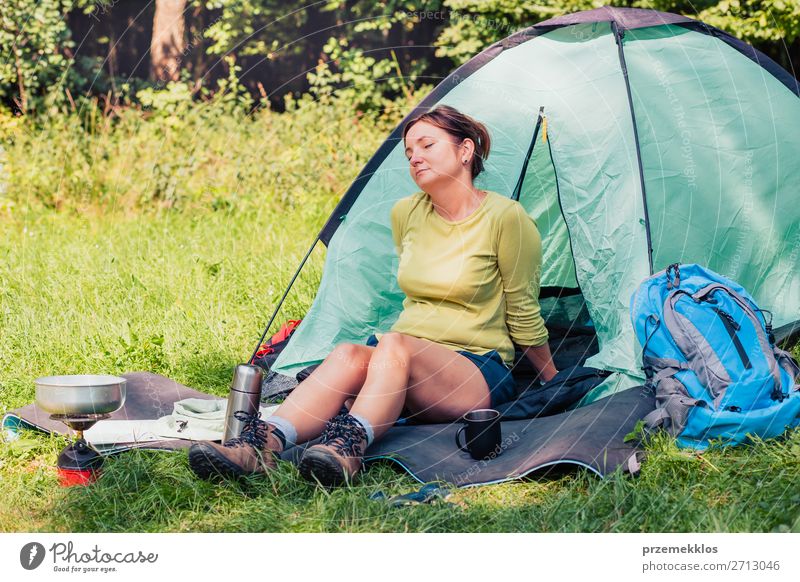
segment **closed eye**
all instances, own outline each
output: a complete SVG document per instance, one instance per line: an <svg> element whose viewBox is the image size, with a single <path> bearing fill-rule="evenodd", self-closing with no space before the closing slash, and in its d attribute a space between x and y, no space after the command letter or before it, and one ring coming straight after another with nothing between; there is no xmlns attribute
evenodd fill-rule
<svg viewBox="0 0 800 582"><path fill-rule="evenodd" d="M433 143L430 143L428 144L424 146L423 145L424 149L428 149L428 148L432 147ZM410 155L406 155L406 158L409 162L411 158L411 156Z"/></svg>

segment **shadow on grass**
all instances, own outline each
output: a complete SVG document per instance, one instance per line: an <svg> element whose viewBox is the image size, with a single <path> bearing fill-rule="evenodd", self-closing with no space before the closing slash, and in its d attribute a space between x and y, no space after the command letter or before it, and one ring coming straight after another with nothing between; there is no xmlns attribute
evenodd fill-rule
<svg viewBox="0 0 800 582"><path fill-rule="evenodd" d="M53 517L53 529L79 532L140 532L183 531L206 532L258 532L405 531L411 526L413 531L430 531L453 511L453 507L429 508L409 524L407 512L391 509L368 498L371 493L382 490L394 495L420 486L410 478L387 467L376 467L363 474L353 485L332 490L325 490L302 479L294 465L284 462L268 476L255 476L238 480L201 481L190 471L185 451L174 453L133 450L107 460L102 477L93 485L62 490L62 497L57 504L59 511Z"/></svg>
<svg viewBox="0 0 800 582"><path fill-rule="evenodd" d="M603 480L584 470L477 488L455 490L445 503L394 508L368 498L379 489L389 496L416 490L419 484L387 463L375 463L350 486L327 491L302 480L294 466L285 462L267 476L256 476L240 480L202 481L190 471L185 453L130 451L108 460L102 478L92 486L53 490L49 523L40 523L42 531L107 532L606 532L682 532L791 531L795 517L785 511L794 502L790 466L775 467L768 482L744 478L736 462L727 464L715 458L723 473L701 469L700 461L682 460L676 474L675 459L657 450L639 479L617 473Z"/></svg>
<svg viewBox="0 0 800 582"><path fill-rule="evenodd" d="M546 531L545 519L553 513L541 503L548 496L558 496L565 485L585 489L588 481L600 481L592 475L554 473L508 484L457 490L444 502L397 508L369 498L379 490L389 497L419 489L420 484L388 462L375 462L350 486L327 490L303 480L294 465L284 461L268 476L255 476L238 480L205 481L196 478L189 468L185 452L172 453L145 451L130 451L108 460L102 478L90 486L64 490L53 523L54 529L82 532L443 532Z"/></svg>

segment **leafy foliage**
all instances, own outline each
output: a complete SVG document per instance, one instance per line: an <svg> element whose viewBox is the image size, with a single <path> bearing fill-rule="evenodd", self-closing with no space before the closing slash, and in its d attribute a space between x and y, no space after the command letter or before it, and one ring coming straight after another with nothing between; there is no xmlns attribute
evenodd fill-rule
<svg viewBox="0 0 800 582"><path fill-rule="evenodd" d="M354 46L350 39L362 32L380 30L386 39L392 29L413 30L428 25L436 48L435 56L460 65L488 46L519 30L544 20L564 14L601 7L609 3L605 0L437 0L418 4L400 0L381 2L380 11L375 12L374 3L362 1L353 2L333 1L328 4L330 9L342 10L347 6L353 18L351 26L344 28L326 47L325 51L334 63L338 72L329 72L333 68L323 62L309 77L314 94L330 92L332 87L340 87L339 97L355 102L360 108L378 108L384 104L382 96L397 95L397 82L378 82L384 74L392 71L392 62L388 59L380 60L365 56L366 52L361 47L368 37L357 37L361 46ZM700 0L693 2L681 0L616 0L614 6L644 8L684 14L707 22L751 43L780 40L789 43L800 37L800 4L789 0ZM398 75L403 74L406 82L413 87L431 66L425 58L412 61L405 72L396 67Z"/></svg>
<svg viewBox="0 0 800 582"><path fill-rule="evenodd" d="M325 46L324 51L329 60L320 60L315 71L308 74L311 95L323 102L330 102L335 99L350 104L360 111L382 112L384 116L391 116L393 111L404 104L395 102L398 96L405 96L408 106L414 99L413 92L427 93L428 87L413 87L420 72L420 67L404 76L396 55L393 51L390 59L380 59L367 55L363 49L350 47L346 39L331 38Z"/></svg>
<svg viewBox="0 0 800 582"><path fill-rule="evenodd" d="M188 41L181 61L184 66L182 80L191 91L192 99L207 98L221 90L229 99L247 105L240 88L265 103L285 94L309 92L314 98L346 101L364 112L381 113L399 97L408 101L415 88L419 91L489 45L525 27L558 15L600 7L608 0L383 0L380 4L367 0L320 0L316 2L268 0L188 0L186 13ZM105 93L110 87L119 100L134 102L142 81L134 79L109 80L99 72L106 40L79 55L67 24L69 15L80 14L111 18L119 0L5 0L0 17L0 100L22 111L50 112L49 105L81 108L80 92ZM786 46L797 60L800 35L800 4L793 0L615 0L615 5L682 13L702 20L756 45L791 69ZM231 73L237 77L236 90L229 82Z"/></svg>
<svg viewBox="0 0 800 582"><path fill-rule="evenodd" d="M82 84L86 79L73 66L72 49L76 47L66 23L66 15L73 10L81 10L88 14L104 1L92 0L4 0L0 16L0 66L0 99L12 100L23 113L35 107L42 97L49 95L51 101L62 101L66 98L63 89Z"/></svg>
<svg viewBox="0 0 800 582"><path fill-rule="evenodd" d="M78 214L89 211L157 212L165 209L190 211L269 208L300 211L310 218L329 212L391 126L398 122L403 112L395 108L393 116L362 123L360 114L340 103L316 102L309 96L287 102L288 114L262 107L248 115L247 103L226 99L233 91L219 92L203 103L193 102L187 85L174 82L161 91L147 90L138 93L145 109L127 108L104 117L102 108L92 104L82 119L66 111L49 116L45 124L33 117L11 118L4 133L0 133L0 144L5 150L5 192L0 192L3 214L19 216L42 209L55 209ZM241 99L250 99L248 94L239 93ZM353 139L354 127L359 139Z"/></svg>
<svg viewBox="0 0 800 582"><path fill-rule="evenodd" d="M448 57L462 64L478 51L520 29L546 19L568 13L597 8L609 3L603 0L524 0L445 0L451 23L445 27L435 42L438 47L437 56ZM750 43L782 40L790 44L800 36L800 3L790 0L701 0L690 2L680 0L616 0L613 4L620 7L644 8L687 15L726 31Z"/></svg>
<svg viewBox="0 0 800 582"><path fill-rule="evenodd" d="M546 19L570 12L591 9L601 6L606 3L595 0L543 0L535 1L525 0L521 2L514 0L445 0L445 4L449 12L449 23L436 40L437 56L450 58L458 64L465 62L475 54L487 46L510 35L516 31Z"/></svg>
<svg viewBox="0 0 800 582"><path fill-rule="evenodd" d="M234 52L243 56L258 55L271 59L274 52L283 51L289 47L295 51L300 49L300 45L290 43L297 40L297 31L307 22L308 12L303 9L308 3L294 2L283 2L279 0L193 0L193 3L218 14L204 32L204 36L212 41L206 52L212 55L226 55Z"/></svg>
<svg viewBox="0 0 800 582"><path fill-rule="evenodd" d="M800 36L800 4L795 0L724 0L698 13L698 18L712 25L727 31L733 35L752 43L764 40L792 42Z"/></svg>

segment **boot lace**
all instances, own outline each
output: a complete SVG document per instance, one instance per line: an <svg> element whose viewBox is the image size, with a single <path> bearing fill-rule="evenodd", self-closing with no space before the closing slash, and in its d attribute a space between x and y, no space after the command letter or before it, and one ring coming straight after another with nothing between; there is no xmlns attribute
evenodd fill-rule
<svg viewBox="0 0 800 582"><path fill-rule="evenodd" d="M361 446L367 439L366 431L359 421L348 414L339 414L328 422L322 434L322 443L332 448L344 456L359 457L362 455Z"/></svg>
<svg viewBox="0 0 800 582"><path fill-rule="evenodd" d="M245 424L240 435L225 442L224 446L235 446L250 445L259 450L265 446L269 432L266 422L260 419L261 415L260 411L253 413L247 413L243 411L235 411L234 417Z"/></svg>

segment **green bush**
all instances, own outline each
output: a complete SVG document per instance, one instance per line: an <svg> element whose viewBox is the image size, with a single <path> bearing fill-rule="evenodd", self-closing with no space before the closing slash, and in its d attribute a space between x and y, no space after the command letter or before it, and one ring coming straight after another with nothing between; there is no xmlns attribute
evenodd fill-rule
<svg viewBox="0 0 800 582"><path fill-rule="evenodd" d="M177 82L160 91L147 90L137 93L145 108L127 108L105 116L95 101L86 100L80 116L62 109L45 118L0 116L0 143L5 149L6 192L0 192L6 211L20 212L41 207L81 213L91 208L113 211L136 212L145 210L209 208L215 210L261 206L323 214L330 211L388 132L406 111L399 107L375 118L356 111L353 104L336 98L317 103L309 95L297 100L287 99L287 112L278 113L263 107L248 113L241 92L220 91L208 101L194 102L186 86Z"/></svg>
<svg viewBox="0 0 800 582"><path fill-rule="evenodd" d="M69 57L76 44L67 25L67 15L75 10L88 14L99 7L108 4L111 0L3 0L0 18L0 99L13 103L22 112L41 112L54 103L62 103L73 97L66 92L86 85L89 79L95 77L99 66L97 56L77 60Z"/></svg>

